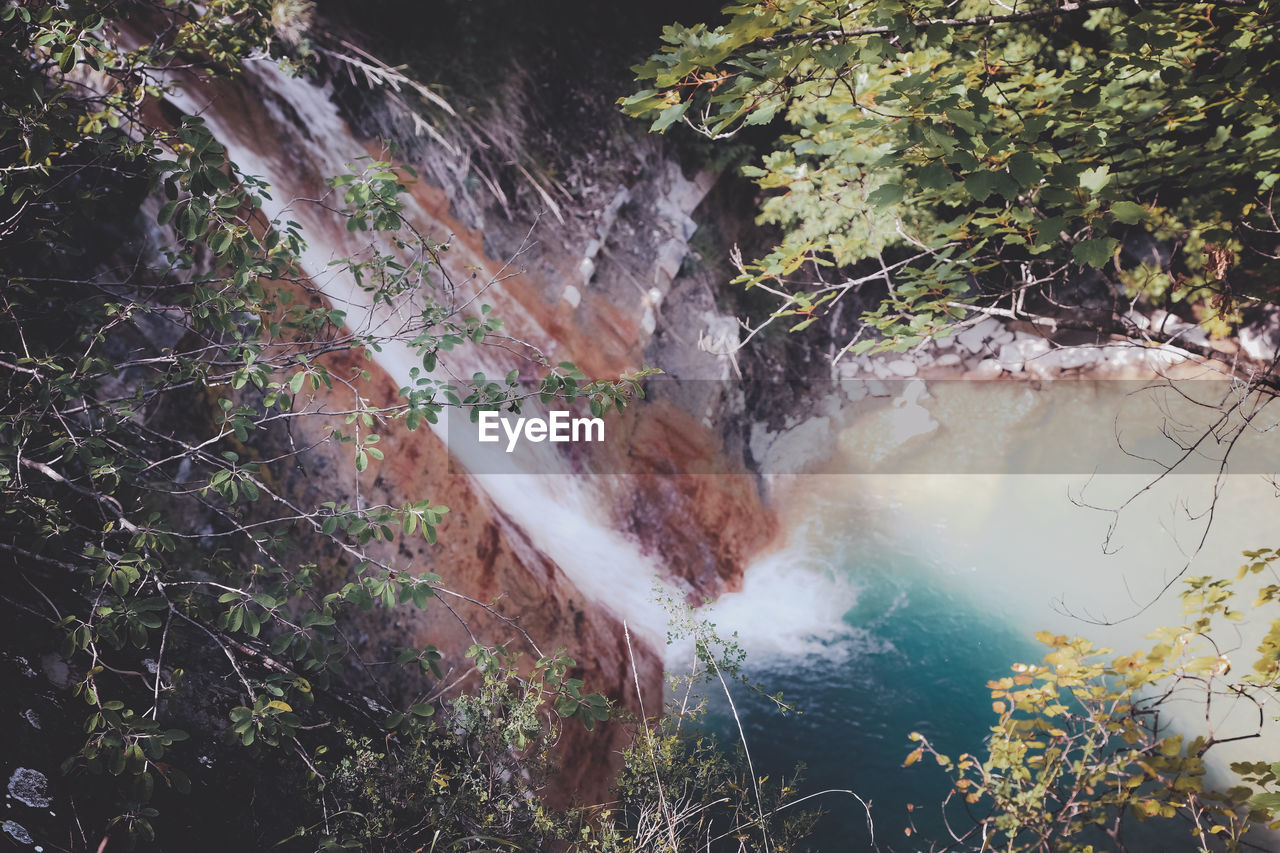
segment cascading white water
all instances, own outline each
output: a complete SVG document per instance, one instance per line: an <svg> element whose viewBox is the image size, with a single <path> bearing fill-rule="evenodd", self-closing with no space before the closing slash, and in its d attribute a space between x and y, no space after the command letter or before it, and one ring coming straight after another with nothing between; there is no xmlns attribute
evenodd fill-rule
<svg viewBox="0 0 1280 853"><path fill-rule="evenodd" d="M242 171L265 179L276 191L262 212L269 218L282 217L300 222L307 244L299 262L312 281L331 302L345 311L347 327L360 333L374 333L394 329L409 319L392 308L372 305L369 295L348 275L331 268L329 262L358 253L362 247L325 207L290 196L300 185L311 191L321 191L307 182L345 173L348 165L366 153L341 118L327 87L284 74L273 62L249 63L250 90L266 94L261 102L273 131L290 134L289 156L272 156L250 130L256 125L196 87L177 88L172 98L184 111L202 116ZM589 481L567 476L478 473L470 475L480 492L527 537L537 551L560 568L583 594L624 620L654 648L660 648L667 617L653 595L654 586L665 584L660 566L634 543L606 526ZM371 356L400 385L412 385L410 370L422 368L420 356L402 341L391 340ZM510 367L469 347L454 353L450 366L456 375L468 376L476 370L501 377ZM432 238L445 241L440 225L412 196L406 198L405 219ZM530 317L515 317L521 337L543 347L554 342ZM542 471L552 474L565 470L548 444L533 448ZM463 252L454 251L447 261L454 270L485 267L487 260ZM431 427L447 442L447 419ZM501 284L486 291L486 299L502 299ZM279 105L288 103L291 114L285 115ZM457 460L465 469L470 460L464 457Z"/></svg>

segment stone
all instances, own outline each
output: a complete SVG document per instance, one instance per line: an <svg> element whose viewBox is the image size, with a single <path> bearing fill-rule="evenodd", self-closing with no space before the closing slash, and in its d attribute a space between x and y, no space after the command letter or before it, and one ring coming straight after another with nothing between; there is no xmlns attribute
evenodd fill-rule
<svg viewBox="0 0 1280 853"><path fill-rule="evenodd" d="M914 377L918 371L917 365L912 361L905 359L898 359L887 364L886 368L891 374L901 377Z"/></svg>
<svg viewBox="0 0 1280 853"><path fill-rule="evenodd" d="M1115 369L1138 366L1145 363L1145 347L1122 345L1105 348L1104 363L1110 369Z"/></svg>
<svg viewBox="0 0 1280 853"><path fill-rule="evenodd" d="M1020 350L1015 343L1008 343L1001 346L998 357L998 361L1001 368L1006 371L1013 373L1019 372L1022 370L1025 359Z"/></svg>
<svg viewBox="0 0 1280 853"><path fill-rule="evenodd" d="M32 769L19 767L12 774L8 783L8 795L27 806L34 808L47 808L52 801L48 793L48 778L42 773Z"/></svg>
<svg viewBox="0 0 1280 853"><path fill-rule="evenodd" d="M797 474L812 470L823 462L836 437L831 420L825 417L806 419L794 427L778 432L770 431L765 425L757 423L753 425L749 441L751 453L762 474Z"/></svg>
<svg viewBox="0 0 1280 853"><path fill-rule="evenodd" d="M975 355L985 351L987 342L1003 330L1003 326L994 318L988 317L965 329L955 336L957 345L963 347Z"/></svg>
<svg viewBox="0 0 1280 853"><path fill-rule="evenodd" d="M1029 359L1048 352L1050 348L1048 341L1039 335L1022 332L1016 332L1013 340L1009 345L1014 346L1024 359Z"/></svg>
<svg viewBox="0 0 1280 853"><path fill-rule="evenodd" d="M1055 358L1060 369L1070 369L1083 367L1100 361L1102 357L1102 352L1100 348L1092 346L1077 346L1073 347L1065 347L1057 350Z"/></svg>
<svg viewBox="0 0 1280 853"><path fill-rule="evenodd" d="M1055 368L1051 360L1045 362L1041 369L1033 368L1033 363L1047 358L1050 353L1050 346L1047 340L1038 336L1018 332L1013 342L1003 345L1000 352L1000 361L1006 370L1013 372L1022 369L1038 373Z"/></svg>
<svg viewBox="0 0 1280 853"><path fill-rule="evenodd" d="M688 250L687 243L681 240L672 239L665 242L659 247L656 260L655 281L659 281L658 276L664 276L667 281L673 280L677 275Z"/></svg>
<svg viewBox="0 0 1280 853"><path fill-rule="evenodd" d="M859 360L854 358L845 358L834 364L833 363L832 375L832 379L837 381L850 380L856 379L862 372Z"/></svg>
<svg viewBox="0 0 1280 853"><path fill-rule="evenodd" d="M990 379L998 377L1003 373L1003 369L999 361L993 358L986 358L978 362L972 371L974 378L981 379Z"/></svg>

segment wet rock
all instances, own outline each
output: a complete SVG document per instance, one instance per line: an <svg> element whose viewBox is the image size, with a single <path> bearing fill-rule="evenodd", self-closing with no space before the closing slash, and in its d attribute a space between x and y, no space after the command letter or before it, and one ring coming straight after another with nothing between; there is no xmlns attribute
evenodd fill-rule
<svg viewBox="0 0 1280 853"><path fill-rule="evenodd" d="M1116 345L1099 349L1102 355L1101 359L1093 363L1112 371L1118 371L1133 368L1149 368L1147 356L1148 351L1157 352L1144 347L1133 345Z"/></svg>
<svg viewBox="0 0 1280 853"><path fill-rule="evenodd" d="M33 844L34 840L28 831L20 824L12 820L5 820L2 825L3 831L10 836L17 842L27 845Z"/></svg>
<svg viewBox="0 0 1280 853"><path fill-rule="evenodd" d="M53 802L47 793L48 780L46 776L38 771L27 768L18 768L10 777L8 785L8 792L9 796L32 808L46 808Z"/></svg>
<svg viewBox="0 0 1280 853"><path fill-rule="evenodd" d="M63 689L70 686L72 680L69 668L66 662L58 654L46 654L41 659L41 664L45 675L52 684Z"/></svg>

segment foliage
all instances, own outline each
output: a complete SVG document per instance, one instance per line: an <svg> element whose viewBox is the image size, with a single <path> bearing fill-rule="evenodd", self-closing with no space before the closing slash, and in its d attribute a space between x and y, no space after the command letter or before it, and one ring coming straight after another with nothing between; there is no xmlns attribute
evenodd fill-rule
<svg viewBox="0 0 1280 853"><path fill-rule="evenodd" d="M374 670L365 650L344 628L345 615L372 608L481 606L444 587L441 577L400 566L386 544L420 535L432 544L448 509L426 498L391 507L361 500L357 475L384 459L380 431L435 422L444 406L517 408L529 396L588 398L594 410L627 405L637 380L593 381L502 334L501 320L450 287L440 258L449 247L423 238L403 217L400 196L413 172L370 158L331 180L329 197L308 202L339 210L350 230L370 233L368 251L333 263L378 301L411 318L397 329L374 333L346 327L343 310L324 301L297 264L305 239L292 220L268 221L261 211L271 189L239 169L197 116L176 116L163 100L179 69L208 76L233 75L248 57L286 56L300 40L288 13L264 0L57 3L38 0L0 6L0 264L7 282L0 297L0 496L6 601L40 627L37 642L62 651L82 713L80 743L63 768L96 809L84 815L88 831L134 843L155 838L160 792L187 792L198 769L184 741L222 739L268 763L269 754L319 781L324 752L339 765L366 760L371 732L403 756L434 748L454 730L429 722L440 702L441 652L430 645L402 650L393 670ZM550 715L592 724L607 717L606 702L567 676L568 658L553 654L523 676L506 664L505 650L472 650L490 702L481 715L464 703L451 708L472 743L499 732L503 749L548 736ZM423 366L395 401L370 400L369 373L332 359L342 353L367 354L394 338L412 346ZM458 350L489 345L516 349L527 359L525 390L519 372L456 382L446 368ZM323 466L336 454L351 465L316 506L299 505L283 484L287 472L306 461ZM293 441L301 419L324 420L326 436L303 447ZM326 732L331 716L340 713L354 733L345 748ZM338 581L307 557L337 555ZM491 752L508 788L533 796ZM340 784L310 806L326 814ZM475 831L460 818L447 831Z"/></svg>
<svg viewBox="0 0 1280 853"><path fill-rule="evenodd" d="M948 803L960 803L973 825L956 839L1001 849L1084 851L1099 845L1124 849L1124 843L1142 846L1145 830L1132 822L1175 820L1204 849L1240 849L1254 825L1280 826L1280 796L1267 790L1280 786L1279 766L1260 761L1231 764L1240 782L1221 792L1208 781L1207 755L1220 744L1263 737L1275 727L1268 721L1280 679L1280 618L1271 616L1247 666L1232 674L1243 648L1225 647L1240 622L1273 613L1280 598L1280 584L1263 583L1251 605L1238 605L1239 583L1250 574L1272 576L1277 550L1249 551L1236 579L1191 577L1180 592L1185 624L1156 630L1153 647L1117 657L1083 639L1043 633L1038 638L1051 649L1041 665L1016 664L1012 675L989 683L997 717L984 759L966 753L955 760L937 752L921 734L910 735L920 745L906 758L909 765L928 753L955 778ZM1179 706L1193 712L1174 717Z"/></svg>
<svg viewBox="0 0 1280 853"><path fill-rule="evenodd" d="M1139 297L1225 334L1244 308L1273 292L1276 254L1275 184L1280 174L1277 21L1274 3L1089 1L1067 5L1043 0L1011 6L982 0L834 4L809 0L729 4L722 24L666 27L661 50L635 69L645 88L621 102L660 132L680 122L715 140L757 127L768 134L770 151L746 172L766 193L759 218L783 228L783 241L762 259L736 258L739 283L768 291L793 331L808 327L849 293L863 291L864 320L879 336L842 341L859 353L875 347L901 350L945 331L976 309L1056 327L1134 335L1120 320L1126 305Z"/></svg>
<svg viewBox="0 0 1280 853"><path fill-rule="evenodd" d="M750 684L742 671L746 656L735 637L721 638L715 625L696 615L688 604L654 590L669 614L668 645L689 645L693 658L688 672L670 678L671 701L662 718L640 720L635 740L624 754L624 763L617 780L618 801L598 822L601 841L623 839L617 850L671 853L681 849L783 851L797 849L817 821L814 812L792 808L810 798L797 798L798 778L773 780L756 772L730 684L742 684L772 700L783 712L792 710L779 695L769 697L759 685ZM740 739L733 751L698 729L708 710L708 698L699 695L707 684L722 694L738 727Z"/></svg>
<svg viewBox="0 0 1280 853"><path fill-rule="evenodd" d="M640 718L615 781L616 798L604 805L558 811L550 809L535 793L552 769L550 750L560 730L544 722L547 697L578 696L583 684L566 676L574 661L562 655L538 660L529 674L521 677L518 656L501 647L472 647L481 684L450 701L447 722L416 729L412 738L388 738L383 745L346 733L331 759L327 747L318 752L320 796L330 805L324 822L297 829L296 837L318 837L322 849L402 850L407 849L542 849L557 845L584 853L667 853L681 849L786 851L800 849L817 816L795 808L809 798L797 798L798 780L756 778L746 745L731 751L697 729L707 703L690 699L696 684L720 683L720 666L729 679L739 680L741 655L734 641L721 641L710 624L695 618L687 606L673 605L675 634L695 640L697 659L709 662L676 681L686 696L659 719ZM603 721L606 709L591 696L581 706L583 713Z"/></svg>
<svg viewBox="0 0 1280 853"><path fill-rule="evenodd" d="M810 812L787 810L797 801L798 778L778 780L755 779L742 749L732 750L709 736L696 736L683 728L696 721L698 714L687 709L684 715L671 714L653 723L653 728L642 732L624 754L624 765L618 777L619 800L608 816L612 826L628 840L619 850L669 853L682 849L750 851L786 851L803 849L803 840L812 829L817 816Z"/></svg>
<svg viewBox="0 0 1280 853"><path fill-rule="evenodd" d="M573 813L564 816L547 808L537 794L552 770L550 751L560 732L542 720L549 699L568 704L562 688L580 696L581 683L564 677L574 662L563 655L539 661L529 676L521 677L515 667L518 657L502 648L474 647L467 654L476 660L481 683L479 689L450 700L447 722L408 726L410 722L432 715L433 705L416 705L395 726L411 736L386 739L375 752L371 739L347 734L335 760L323 757L318 796L332 803L330 815L321 825L300 830L298 835L319 835L320 849L392 850L431 849L493 849L494 843L521 849L542 849L552 840L568 837L579 820ZM592 695L583 705L592 721L607 718L602 698Z"/></svg>

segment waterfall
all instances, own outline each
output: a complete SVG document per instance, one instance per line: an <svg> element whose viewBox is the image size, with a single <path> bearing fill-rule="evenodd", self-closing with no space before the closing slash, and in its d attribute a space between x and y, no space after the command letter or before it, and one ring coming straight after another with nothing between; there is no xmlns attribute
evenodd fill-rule
<svg viewBox="0 0 1280 853"><path fill-rule="evenodd" d="M307 245L300 258L301 267L330 302L345 309L347 327L361 332L392 328L405 320L394 307L376 306L349 275L334 272L329 262L360 252L363 233L349 234L340 219L320 205L295 202L294 198L321 198L325 193L324 178L347 172L347 164L370 152L354 137L333 102L329 87L283 73L273 62L250 62L241 81L234 87L179 87L171 97L184 111L201 116L244 173L266 179L274 197L264 204L263 214L300 222ZM542 474L471 473L472 484L536 551L553 562L585 596L631 626L651 647L661 648L667 616L653 594L656 585L674 599L683 594L668 571L632 541L610 528L601 514L602 501L609 500L591 479L553 475L566 469L545 444L541 456ZM521 339L553 352L557 340L501 283L488 289L483 296ZM423 234L441 242L465 230L448 216L447 202L433 209L429 188L419 187L404 196L404 218ZM468 280L465 270L481 270L485 280L498 275L503 264L485 256L478 240L454 240L444 260L460 282ZM421 358L402 341L393 340L372 354L373 361L400 385L411 385L410 369L421 368ZM459 376L481 371L501 377L511 366L469 347L452 354L451 367ZM449 419L442 419L431 428L447 443Z"/></svg>

